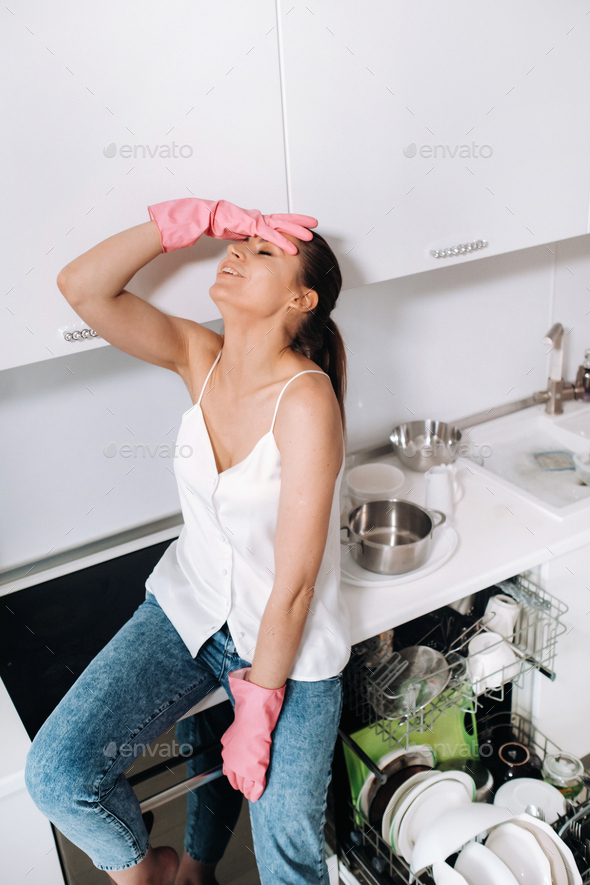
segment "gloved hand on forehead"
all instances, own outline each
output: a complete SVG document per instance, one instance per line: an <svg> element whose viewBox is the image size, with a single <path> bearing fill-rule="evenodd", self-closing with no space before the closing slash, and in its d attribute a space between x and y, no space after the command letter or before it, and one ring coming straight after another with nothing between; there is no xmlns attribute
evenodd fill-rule
<svg viewBox="0 0 590 885"><path fill-rule="evenodd" d="M263 215L257 210L243 209L226 200L213 201L192 197L168 201L148 206L149 217L155 222L160 232L163 252L168 252L193 245L204 234L215 238L242 241L249 237L260 237L278 246L290 255L297 255L297 247L279 232L287 233L298 239L309 241L314 237L309 229L317 226L318 220L309 216L294 214L280 214Z"/></svg>

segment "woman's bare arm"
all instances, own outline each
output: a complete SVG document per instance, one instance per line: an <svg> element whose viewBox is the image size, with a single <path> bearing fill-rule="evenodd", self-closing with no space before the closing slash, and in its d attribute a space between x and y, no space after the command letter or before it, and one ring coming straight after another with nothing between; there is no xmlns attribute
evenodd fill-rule
<svg viewBox="0 0 590 885"><path fill-rule="evenodd" d="M273 588L262 617L249 680L268 689L282 688L292 668L308 617L314 617L314 587L321 564L326 543L335 484L344 457L340 409L328 379L309 375L297 387L293 385L285 394L275 431L281 454L281 485L274 547L275 569Z"/></svg>
<svg viewBox="0 0 590 885"><path fill-rule="evenodd" d="M138 358L177 372L184 377L189 365L191 347L208 352L218 348L219 335L193 321L168 315L124 288L136 272L162 253L160 233L155 222L149 221L123 231L104 240L65 266L57 277L58 288L79 316L104 339L119 349Z"/></svg>

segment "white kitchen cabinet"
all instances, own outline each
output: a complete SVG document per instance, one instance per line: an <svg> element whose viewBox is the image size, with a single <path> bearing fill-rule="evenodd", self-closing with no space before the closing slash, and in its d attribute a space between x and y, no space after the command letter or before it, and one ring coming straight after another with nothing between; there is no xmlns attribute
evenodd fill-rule
<svg viewBox="0 0 590 885"><path fill-rule="evenodd" d="M98 339L67 343L62 332L86 328L59 292L55 278L62 267L100 241L124 229L148 221L148 204L190 196L227 200L268 213L288 211L287 200L275 3L270 0L228 0L221 4L182 1L171 6L109 0L101 4L62 0L48 5L37 1L5 12L0 55L4 87L4 117L11 120L10 134L3 139L2 300L0 327L0 369L99 347L106 342ZM134 277L129 287L167 312L205 322L220 316L208 292L229 242L205 238L190 249L159 257Z"/></svg>
<svg viewBox="0 0 590 885"><path fill-rule="evenodd" d="M305 5L279 0L279 23L284 77L287 148L292 211L315 214L342 264L347 288L587 233L590 177L590 18L579 0L514 4L506 0L487 6L456 0L440 4L423 4L397 0L363 3L311 0ZM437 260L429 252L479 240L488 241L486 249Z"/></svg>

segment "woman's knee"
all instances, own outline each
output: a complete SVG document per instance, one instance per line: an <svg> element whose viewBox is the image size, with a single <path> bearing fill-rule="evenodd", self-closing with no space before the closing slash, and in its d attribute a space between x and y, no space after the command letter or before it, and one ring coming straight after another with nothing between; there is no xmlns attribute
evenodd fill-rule
<svg viewBox="0 0 590 885"><path fill-rule="evenodd" d="M79 742L72 736L62 734L58 737L49 719L35 737L26 757L24 775L25 785L29 794L39 809L49 817L53 809L62 808L64 803L78 798L82 798L90 793L90 782L84 770L84 758L78 746Z"/></svg>

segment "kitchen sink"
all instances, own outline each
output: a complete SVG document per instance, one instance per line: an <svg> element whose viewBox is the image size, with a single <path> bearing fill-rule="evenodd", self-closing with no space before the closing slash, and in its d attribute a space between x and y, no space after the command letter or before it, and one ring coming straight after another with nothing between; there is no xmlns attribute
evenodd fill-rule
<svg viewBox="0 0 590 885"><path fill-rule="evenodd" d="M462 464L483 477L493 474L494 480L554 516L561 519L590 507L590 486L584 483L579 472L574 469L563 469L572 462L567 456L590 454L590 404L583 402L569 402L564 404L564 414L556 416L547 415L542 404L464 430L457 466Z"/></svg>

